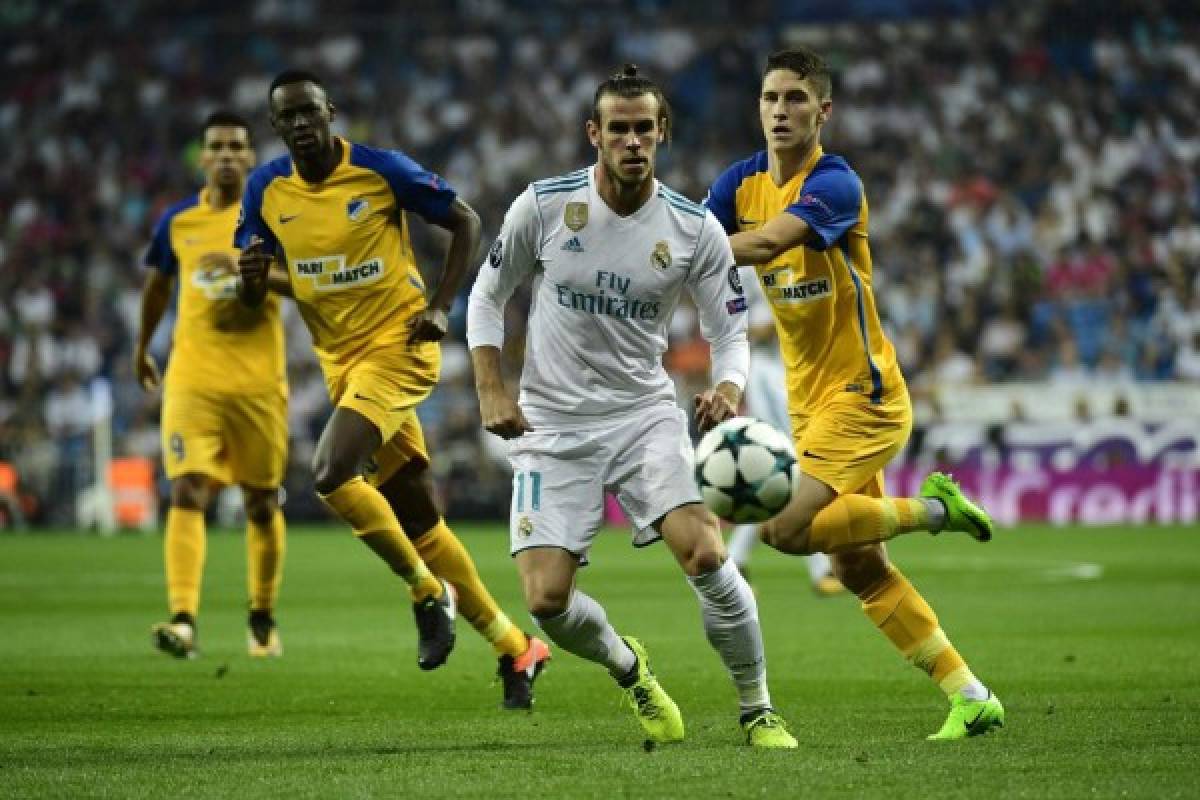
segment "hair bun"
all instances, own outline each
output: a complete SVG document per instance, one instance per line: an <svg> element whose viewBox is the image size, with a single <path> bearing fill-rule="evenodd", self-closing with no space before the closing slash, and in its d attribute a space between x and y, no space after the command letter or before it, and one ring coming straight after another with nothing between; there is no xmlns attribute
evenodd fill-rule
<svg viewBox="0 0 1200 800"><path fill-rule="evenodd" d="M623 65L621 72L616 76L619 78L633 78L638 77L638 68L635 64L627 63Z"/></svg>

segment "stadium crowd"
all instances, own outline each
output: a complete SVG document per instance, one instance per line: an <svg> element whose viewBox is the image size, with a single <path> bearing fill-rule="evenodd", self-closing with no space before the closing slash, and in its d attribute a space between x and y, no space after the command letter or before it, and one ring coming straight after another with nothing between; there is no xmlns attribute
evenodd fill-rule
<svg viewBox="0 0 1200 800"><path fill-rule="evenodd" d="M116 452L158 458L158 397L142 392L133 378L130 352L143 276L139 264L153 224L166 205L195 189L198 124L212 109L228 105L253 120L260 161L284 152L266 122L266 85L285 66L306 66L324 75L346 136L403 150L446 177L479 212L493 235L509 202L528 181L594 161L582 129L596 85L619 64L630 60L666 84L678 121L659 171L664 182L698 200L723 166L762 147L754 98L765 53L792 40L823 50L837 70L834 113L824 145L854 164L867 189L880 309L914 389L1018 379L1070 383L1200 379L1200 6L1180 0L1111 0L1101 15L1085 0L808 3L718 0L513 4L490 0L407 3L401 16L388 3L263 0L249 6L230 2L113 2L6 3L0 17L5 77L0 108L0 364L0 461L14 464L36 519L69 522L73 495L88 484L94 407L110 408ZM459 304L445 352L444 382L422 410L446 501L458 515L493 514L506 503L508 480L480 430ZM308 498L307 460L329 404L303 328L292 314L288 326L295 502ZM685 383L707 367L694 352L695 316L681 312L674 322L670 365ZM169 353L170 325L164 323L154 345L160 359ZM514 334L509 361L518 364L522 339Z"/></svg>

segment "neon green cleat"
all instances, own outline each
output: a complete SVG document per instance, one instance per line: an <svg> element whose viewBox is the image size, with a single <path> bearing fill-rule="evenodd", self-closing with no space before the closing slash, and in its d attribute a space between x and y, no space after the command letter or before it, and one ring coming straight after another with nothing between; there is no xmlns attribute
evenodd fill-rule
<svg viewBox="0 0 1200 800"><path fill-rule="evenodd" d="M642 727L651 741L658 743L678 742L684 739L684 724L678 707L657 681L650 667L648 656L641 642L631 637L621 637L637 658L636 672L637 676L636 682L625 688L626 700L633 708Z"/></svg>
<svg viewBox="0 0 1200 800"><path fill-rule="evenodd" d="M798 742L787 729L785 721L780 715L768 708L754 713L750 718L741 721L741 726L747 737L747 742L750 746L768 749L794 749L798 747Z"/></svg>
<svg viewBox="0 0 1200 800"><path fill-rule="evenodd" d="M937 533L944 531L955 531L964 532L981 542L988 542L993 536L993 523L987 512L964 495L957 483L949 475L939 472L932 472L922 482L919 493L921 497L930 497L940 499L946 508L946 518L944 526Z"/></svg>
<svg viewBox="0 0 1200 800"><path fill-rule="evenodd" d="M957 740L984 734L994 729L1004 727L1005 711L996 695L989 693L988 699L981 701L970 700L960 695L955 695L951 704L951 709L940 730L926 738L931 741L944 741Z"/></svg>

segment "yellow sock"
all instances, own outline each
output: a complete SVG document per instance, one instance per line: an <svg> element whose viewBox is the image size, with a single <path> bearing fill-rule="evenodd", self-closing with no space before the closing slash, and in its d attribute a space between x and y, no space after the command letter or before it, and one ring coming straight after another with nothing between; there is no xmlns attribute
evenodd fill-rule
<svg viewBox="0 0 1200 800"><path fill-rule="evenodd" d="M430 570L453 585L457 593L457 610L490 643L499 654L520 657L528 647L528 641L524 633L502 612L479 576L472 558L461 542L442 519L433 528L415 540L414 545Z"/></svg>
<svg viewBox="0 0 1200 800"><path fill-rule="evenodd" d="M953 696L976 679L940 627L934 611L906 578L894 567L889 565L887 576L860 594L863 611L909 662L929 675L948 697Z"/></svg>
<svg viewBox="0 0 1200 800"><path fill-rule="evenodd" d="M285 522L282 512L277 509L267 524L260 524L248 519L246 533L248 590L251 610L272 610L275 606L282 577L282 570L285 551Z"/></svg>
<svg viewBox="0 0 1200 800"><path fill-rule="evenodd" d="M204 513L196 510L171 507L167 515L164 542L164 553L169 605L172 614L186 612L194 617L198 614L200 588L206 552L206 537Z"/></svg>
<svg viewBox="0 0 1200 800"><path fill-rule="evenodd" d="M361 476L356 476L321 498L336 513L351 526L355 534L377 554L398 575L408 583L413 600L419 602L431 596L440 597L443 591L441 582L432 575L399 524L394 512L382 494L363 480Z"/></svg>
<svg viewBox="0 0 1200 800"><path fill-rule="evenodd" d="M903 498L875 498L854 494L846 494L838 497L815 516L809 530L809 546L813 552L833 553L887 540L899 534L925 529L928 522L928 512L922 500Z"/></svg>

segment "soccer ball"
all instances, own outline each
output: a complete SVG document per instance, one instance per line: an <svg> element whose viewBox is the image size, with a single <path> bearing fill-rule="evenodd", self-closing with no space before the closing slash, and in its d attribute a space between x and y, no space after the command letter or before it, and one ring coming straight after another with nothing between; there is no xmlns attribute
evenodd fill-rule
<svg viewBox="0 0 1200 800"><path fill-rule="evenodd" d="M789 438L767 423L750 417L736 417L723 422L704 435L696 450L695 477L705 504L718 517L734 523L760 522L769 519L783 509L790 499L797 480L796 458Z"/></svg>

